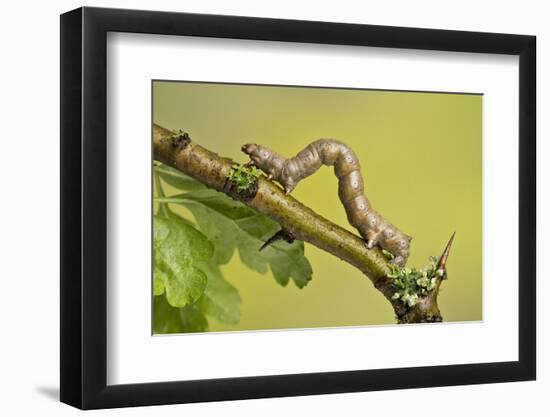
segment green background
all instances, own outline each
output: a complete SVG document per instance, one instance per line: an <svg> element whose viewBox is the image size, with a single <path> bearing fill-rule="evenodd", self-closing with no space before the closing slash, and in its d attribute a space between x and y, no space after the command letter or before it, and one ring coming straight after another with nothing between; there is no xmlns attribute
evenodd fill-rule
<svg viewBox="0 0 550 417"><path fill-rule="evenodd" d="M408 266L424 266L431 254L439 256L453 231L458 232L448 264L449 280L443 283L438 302L445 322L482 320L482 95L243 85L153 81L153 122L170 129L181 129L189 133L193 141L222 155L244 163L248 158L239 150L242 144L252 142L263 144L286 156L293 156L313 140L320 138L337 138L352 147L361 161L366 193L375 209L413 238ZM239 290L242 299L240 324L222 325L210 321L210 331L221 331L370 325L396 323L391 306L373 286L370 280L350 265L306 243L305 253L313 268L313 280L301 291L292 282L286 287L279 286L270 275L257 273L242 265L237 254L222 268L225 278ZM348 223L337 193L337 180L331 167L323 167L319 172L300 183L292 195L328 219L357 233ZM193 218L185 208L170 206L185 217ZM167 195L172 190L166 185Z"/></svg>

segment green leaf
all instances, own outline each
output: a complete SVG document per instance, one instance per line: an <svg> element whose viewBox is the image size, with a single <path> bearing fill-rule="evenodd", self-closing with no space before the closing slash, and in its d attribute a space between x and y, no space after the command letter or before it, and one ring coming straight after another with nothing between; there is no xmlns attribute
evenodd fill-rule
<svg viewBox="0 0 550 417"><path fill-rule="evenodd" d="M196 301L204 293L207 283L207 278L204 272L197 267L197 263L207 261L212 257L213 251L212 245L205 236L193 227L175 216L163 217L155 215L154 220L154 293L159 294L165 291L168 302L175 307L183 307Z"/></svg>
<svg viewBox="0 0 550 417"><path fill-rule="evenodd" d="M154 276L153 289L153 293L155 296L159 295L164 294L164 281L167 279L162 271L158 270L160 271L155 271Z"/></svg>
<svg viewBox="0 0 550 417"><path fill-rule="evenodd" d="M223 278L222 274L218 266L211 262L200 266L201 270L206 273L208 280L206 288L203 294L196 304L197 308L204 314L220 323L227 324L238 324L240 320L240 309L241 299L238 290Z"/></svg>
<svg viewBox="0 0 550 417"><path fill-rule="evenodd" d="M154 296L153 315L153 334L159 334L182 333L203 332L208 330L208 320L200 310L195 305L190 305L183 308L176 308L171 306L167 301L165 295Z"/></svg>
<svg viewBox="0 0 550 417"><path fill-rule="evenodd" d="M304 255L304 242L296 241L291 244L284 242L277 242L260 252L259 249L265 241L280 229L279 225L268 217L221 193L208 189L203 189L171 197L170 202L184 204L193 214L201 232L205 234L214 245L214 261L218 264L226 264L237 249L242 262L250 268L261 273L266 273L270 267L276 281L283 286L288 284L291 277L299 288L303 288L311 280L312 270L308 260Z"/></svg>
<svg viewBox="0 0 550 417"><path fill-rule="evenodd" d="M241 300L237 289L224 280L218 266L209 263L201 265L201 269L208 275L208 284L203 294L196 303L180 308L171 306L164 295L154 297L153 325L155 334L202 332L208 331L208 319L213 319L223 324L238 324L240 320L240 304Z"/></svg>
<svg viewBox="0 0 550 417"><path fill-rule="evenodd" d="M204 315L195 305L190 305L183 308L179 308L179 312L183 328L183 332L188 333L203 332L207 331L209 326L207 318Z"/></svg>
<svg viewBox="0 0 550 417"><path fill-rule="evenodd" d="M172 186L181 190L188 191L202 189L206 188L204 185L188 176L184 174L180 171L174 168L164 164L159 163L155 163L154 168L155 172L159 174L162 179L168 184Z"/></svg>

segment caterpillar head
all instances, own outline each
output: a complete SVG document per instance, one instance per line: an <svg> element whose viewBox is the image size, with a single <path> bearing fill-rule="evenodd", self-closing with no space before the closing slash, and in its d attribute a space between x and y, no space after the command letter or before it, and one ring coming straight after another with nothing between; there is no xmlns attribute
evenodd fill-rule
<svg viewBox="0 0 550 417"><path fill-rule="evenodd" d="M251 161L253 161L257 166L261 168L262 162L264 163L268 161L270 157L272 152L268 149L261 145L259 145L252 143L242 145L241 150L250 157Z"/></svg>
<svg viewBox="0 0 550 417"><path fill-rule="evenodd" d="M281 171L284 159L268 148L264 146L252 143L242 145L241 150L250 157L252 164L259 168L267 174L278 178Z"/></svg>

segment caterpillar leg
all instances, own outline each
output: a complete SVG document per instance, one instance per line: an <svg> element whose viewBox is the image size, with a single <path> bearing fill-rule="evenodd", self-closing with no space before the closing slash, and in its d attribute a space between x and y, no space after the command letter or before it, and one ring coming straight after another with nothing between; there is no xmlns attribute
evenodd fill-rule
<svg viewBox="0 0 550 417"><path fill-rule="evenodd" d="M402 257L404 256L398 255L400 256L397 256L392 260L390 262L400 267L402 267L404 266L406 262L406 258Z"/></svg>
<svg viewBox="0 0 550 417"><path fill-rule="evenodd" d="M409 256L409 245L407 240L401 239L398 247L391 250L395 257L391 262L400 267L404 267L406 263Z"/></svg>
<svg viewBox="0 0 550 417"><path fill-rule="evenodd" d="M294 189L296 186L296 184L292 182L287 182L282 184L284 189L285 195L289 195Z"/></svg>
<svg viewBox="0 0 550 417"><path fill-rule="evenodd" d="M369 230L366 234L365 240L367 248L370 249L374 248L378 243L379 239L379 234L380 233Z"/></svg>

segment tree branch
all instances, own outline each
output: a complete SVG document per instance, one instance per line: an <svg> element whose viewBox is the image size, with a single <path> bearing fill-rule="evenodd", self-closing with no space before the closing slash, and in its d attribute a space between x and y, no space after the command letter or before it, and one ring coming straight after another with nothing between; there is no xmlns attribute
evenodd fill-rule
<svg viewBox="0 0 550 417"><path fill-rule="evenodd" d="M282 189L270 181L262 177L258 179L256 185L248 192L239 192L227 179L234 162L200 146L192 141L187 134L173 132L154 123L153 130L154 158L159 161L175 168L207 186L241 201L250 207L268 216L277 222L282 229L297 239L311 244L335 256L352 265L364 273L391 303L400 323L406 323L428 321L442 321L437 304L437 294L440 282L438 282L437 290L421 301L414 308L406 307L401 301L392 299L396 289L390 277L390 263L379 248L368 249L364 240L321 216L289 195L285 195Z"/></svg>

